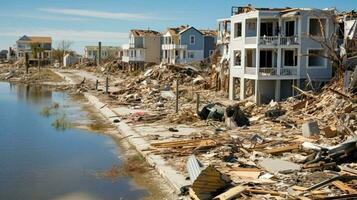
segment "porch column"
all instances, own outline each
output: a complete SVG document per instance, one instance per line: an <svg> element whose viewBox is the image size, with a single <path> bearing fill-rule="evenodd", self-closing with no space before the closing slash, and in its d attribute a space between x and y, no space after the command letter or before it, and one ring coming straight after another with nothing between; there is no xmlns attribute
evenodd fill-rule
<svg viewBox="0 0 357 200"><path fill-rule="evenodd" d="M234 100L234 89L235 91L234 87L235 87L233 83L234 83L234 78L230 73L229 80L229 98L230 100Z"/></svg>
<svg viewBox="0 0 357 200"><path fill-rule="evenodd" d="M240 100L244 100L245 98L245 88L246 90L245 85L245 79L244 78L240 78Z"/></svg>
<svg viewBox="0 0 357 200"><path fill-rule="evenodd" d="M258 105L260 105L260 97L259 84L259 80L255 80L255 95L254 93L255 99L255 103Z"/></svg>
<svg viewBox="0 0 357 200"><path fill-rule="evenodd" d="M278 75L282 74L280 73L282 66L282 50L283 49L279 48L276 50L278 51L277 56L277 75Z"/></svg>
<svg viewBox="0 0 357 200"><path fill-rule="evenodd" d="M258 46L260 38L261 20L259 14L257 17L257 24L256 29L257 37L257 41L256 43Z"/></svg>
<svg viewBox="0 0 357 200"><path fill-rule="evenodd" d="M281 80L276 80L275 85L275 101L280 101L280 97L281 93L280 95L281 87Z"/></svg>
<svg viewBox="0 0 357 200"><path fill-rule="evenodd" d="M260 49L258 48L256 48L256 54L255 52L256 56L256 64L255 62L256 66L256 74L257 78L259 75L260 61Z"/></svg>

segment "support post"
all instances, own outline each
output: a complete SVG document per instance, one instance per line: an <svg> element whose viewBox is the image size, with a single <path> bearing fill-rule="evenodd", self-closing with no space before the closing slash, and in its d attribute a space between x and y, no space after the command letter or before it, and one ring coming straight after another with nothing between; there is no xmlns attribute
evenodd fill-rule
<svg viewBox="0 0 357 200"><path fill-rule="evenodd" d="M176 84L176 113L178 113L179 109L179 104L178 106L179 102L179 84L178 79L177 77Z"/></svg>
<svg viewBox="0 0 357 200"><path fill-rule="evenodd" d="M101 63L101 52L102 48L101 43L100 41L98 44L98 58L97 65L100 65Z"/></svg>
<svg viewBox="0 0 357 200"><path fill-rule="evenodd" d="M199 113L200 101L200 95L197 91L196 95L197 99L196 97L196 113L198 114Z"/></svg>
<svg viewBox="0 0 357 200"><path fill-rule="evenodd" d="M99 83L98 78L96 81L95 90L98 91L98 87Z"/></svg>
<svg viewBox="0 0 357 200"><path fill-rule="evenodd" d="M37 53L37 59L38 71L40 74L40 53Z"/></svg>
<svg viewBox="0 0 357 200"><path fill-rule="evenodd" d="M29 72L29 57L28 53L25 53L25 64L26 74L30 73Z"/></svg>
<svg viewBox="0 0 357 200"><path fill-rule="evenodd" d="M105 91L107 95L109 92L109 78L107 75L106 80L106 88Z"/></svg>

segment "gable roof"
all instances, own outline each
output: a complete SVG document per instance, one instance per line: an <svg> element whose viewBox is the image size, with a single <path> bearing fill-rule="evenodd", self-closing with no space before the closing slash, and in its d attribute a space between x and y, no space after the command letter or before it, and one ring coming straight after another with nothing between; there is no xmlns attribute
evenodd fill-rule
<svg viewBox="0 0 357 200"><path fill-rule="evenodd" d="M175 27L167 28L167 32L171 33L169 34L173 36L180 34L180 32L188 28L190 26L186 25L182 25L178 27Z"/></svg>
<svg viewBox="0 0 357 200"><path fill-rule="evenodd" d="M185 29L179 32L179 34L181 34L187 31L188 30L193 29L200 33L202 36L203 34L203 33L197 29L192 26L190 26Z"/></svg>
<svg viewBox="0 0 357 200"><path fill-rule="evenodd" d="M152 36L160 36L162 35L158 32L153 30L143 30L137 29L133 29L129 32L131 33L135 36L133 37L137 37Z"/></svg>
<svg viewBox="0 0 357 200"><path fill-rule="evenodd" d="M33 43L52 43L52 38L50 37L34 36L27 36L25 35L21 37L18 41Z"/></svg>

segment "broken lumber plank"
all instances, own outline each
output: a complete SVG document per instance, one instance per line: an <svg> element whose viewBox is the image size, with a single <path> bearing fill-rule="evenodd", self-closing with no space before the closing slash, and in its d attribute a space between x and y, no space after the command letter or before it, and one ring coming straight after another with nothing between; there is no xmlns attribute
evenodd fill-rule
<svg viewBox="0 0 357 200"><path fill-rule="evenodd" d="M354 189L350 187L346 184L341 181L337 180L338 181L333 181L332 184L344 192L351 194L357 194L357 190Z"/></svg>
<svg viewBox="0 0 357 200"><path fill-rule="evenodd" d="M292 144L287 146L279 147L271 149L264 151L265 153L272 154L272 155L279 154L292 151L293 150L300 149L301 144L297 143L299 144Z"/></svg>
<svg viewBox="0 0 357 200"><path fill-rule="evenodd" d="M280 192L268 190L255 189L249 188L245 190L245 191L256 194L269 194L273 196L281 196L285 194Z"/></svg>
<svg viewBox="0 0 357 200"><path fill-rule="evenodd" d="M217 142L211 139L204 139L200 140L186 140L176 141L164 142L154 143L150 145L157 148L174 148L186 146L198 147L207 146L212 146L217 145Z"/></svg>
<svg viewBox="0 0 357 200"><path fill-rule="evenodd" d="M242 186L236 186L232 188L217 196L212 199L215 200L230 200L237 197L238 196L244 191L245 191L246 188Z"/></svg>

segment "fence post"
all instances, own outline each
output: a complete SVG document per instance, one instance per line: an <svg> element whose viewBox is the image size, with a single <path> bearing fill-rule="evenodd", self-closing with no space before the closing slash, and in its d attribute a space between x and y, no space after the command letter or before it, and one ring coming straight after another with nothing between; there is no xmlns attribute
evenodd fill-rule
<svg viewBox="0 0 357 200"><path fill-rule="evenodd" d="M96 81L95 90L98 91L98 87L99 83L98 78Z"/></svg>
<svg viewBox="0 0 357 200"><path fill-rule="evenodd" d="M105 91L107 95L109 92L109 78L107 75L106 80L106 90Z"/></svg>

